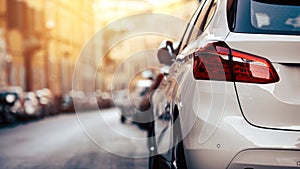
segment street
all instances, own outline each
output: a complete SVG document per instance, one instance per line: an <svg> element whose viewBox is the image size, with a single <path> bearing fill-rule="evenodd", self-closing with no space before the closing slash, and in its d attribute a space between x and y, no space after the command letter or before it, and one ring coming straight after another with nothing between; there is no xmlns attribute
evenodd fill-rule
<svg viewBox="0 0 300 169"><path fill-rule="evenodd" d="M146 143L135 141L135 138L144 138L146 133L140 130L135 126L131 124L121 124L119 115L117 109L111 109L69 114L64 114L57 116L50 117L37 121L26 124L21 124L14 127L0 129L0 169L52 169L95 169L140 169L147 168L148 164ZM121 136L113 132L116 129L120 131ZM107 124L108 124L114 129L109 131ZM122 135L126 135L127 139L123 139Z"/></svg>

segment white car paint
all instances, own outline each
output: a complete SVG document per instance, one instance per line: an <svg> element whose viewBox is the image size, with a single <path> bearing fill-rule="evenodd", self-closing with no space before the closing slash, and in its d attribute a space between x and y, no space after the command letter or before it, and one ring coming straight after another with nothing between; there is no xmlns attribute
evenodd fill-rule
<svg viewBox="0 0 300 169"><path fill-rule="evenodd" d="M163 114L164 106L169 102L171 106L171 115L174 111L174 106L178 108L186 160L189 168L217 169L226 168L235 169L249 166L288 167L300 167L300 92L300 68L291 66L288 64L300 64L300 40L300 36L268 35L260 35L237 33L231 33L227 27L226 8L227 1L218 1L215 15L206 29L194 42L190 43L180 54L170 68L170 73L152 97L152 101L154 114L158 116ZM214 81L196 80L193 76L192 58L186 57L209 42L224 41L230 48L239 50L267 58L272 62L280 78L279 82L268 84L254 84ZM170 153L167 151L175 145L170 138L174 134L172 130L173 121L161 121L156 123L155 128L158 153L162 155L172 163Z"/></svg>

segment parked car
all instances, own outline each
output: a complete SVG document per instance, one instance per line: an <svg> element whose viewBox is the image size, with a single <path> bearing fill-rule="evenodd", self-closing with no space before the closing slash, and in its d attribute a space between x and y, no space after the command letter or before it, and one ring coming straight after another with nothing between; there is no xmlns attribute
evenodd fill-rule
<svg viewBox="0 0 300 169"><path fill-rule="evenodd" d="M42 116L53 115L57 113L58 111L55 105L54 97L50 89L46 88L42 89L35 91L36 96L41 107L42 111Z"/></svg>
<svg viewBox="0 0 300 169"><path fill-rule="evenodd" d="M118 90L113 92L112 97L112 99L114 106L118 108L120 112L121 116L120 120L121 120L122 123L124 123L128 120L126 119L129 118L134 114L135 110L132 106L129 97L129 90L125 89L121 90Z"/></svg>
<svg viewBox="0 0 300 169"><path fill-rule="evenodd" d="M99 108L101 109L113 107L111 106L113 105L111 93L108 91L102 91L98 90L97 92L96 90L96 95L98 107Z"/></svg>
<svg viewBox="0 0 300 169"><path fill-rule="evenodd" d="M124 123L128 120L136 124L140 124L141 122L145 122L140 115L145 111L141 109L144 103L145 105L149 99L148 95L152 92L151 86L153 85L154 79L156 75L156 70L148 69L139 73L137 73L135 77L131 80L127 89L116 91L113 94L113 101L115 106L118 107L121 112L121 122ZM147 97L148 99L145 98Z"/></svg>
<svg viewBox="0 0 300 169"><path fill-rule="evenodd" d="M151 85L147 90L147 91L143 96L143 98L139 104L137 110L133 115L133 122L140 128L147 131L153 126L151 126L151 122L154 120L152 115L153 109L150 100L150 98L155 90L156 90L162 81L165 74L161 73L157 75Z"/></svg>
<svg viewBox="0 0 300 169"><path fill-rule="evenodd" d="M62 96L62 101L60 109L60 111L65 112L75 112L74 106L73 103L73 99L71 93L71 92L67 93Z"/></svg>
<svg viewBox="0 0 300 169"><path fill-rule="evenodd" d="M75 111L76 110L83 111L87 109L88 109L89 105L88 97L87 96L83 91L79 90L72 90L71 92L70 90L70 95L72 98L73 103Z"/></svg>
<svg viewBox="0 0 300 169"><path fill-rule="evenodd" d="M0 123L5 124L10 124L15 122L19 119L18 118L24 115L24 111L22 106L23 102L23 91L21 87L13 86L11 87L5 87L0 89Z"/></svg>
<svg viewBox="0 0 300 169"><path fill-rule="evenodd" d="M299 168L300 154L300 59L299 55L300 51L300 1L240 0L202 0L190 21L178 46L174 46L172 42L166 40L162 43L157 56L161 62L170 65L169 74L166 78L166 84L162 83L152 97L154 122L149 135L151 139L149 149L150 153L149 164L149 169L170 168L184 169L189 168L218 169L257 169L270 168L274 169L293 168ZM157 117L164 114L165 105L159 104L163 98L170 107L170 119L166 121ZM159 91L164 93L159 95Z"/></svg>
<svg viewBox="0 0 300 169"><path fill-rule="evenodd" d="M43 117L43 114L42 107L39 102L37 95L32 91L25 93L24 102L24 108L26 116L26 119L35 119Z"/></svg>

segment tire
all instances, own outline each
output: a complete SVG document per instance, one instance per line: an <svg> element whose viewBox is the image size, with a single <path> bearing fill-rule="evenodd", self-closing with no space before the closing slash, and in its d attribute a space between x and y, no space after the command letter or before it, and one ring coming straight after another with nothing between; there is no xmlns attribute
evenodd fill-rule
<svg viewBox="0 0 300 169"><path fill-rule="evenodd" d="M148 138L151 138L147 140L149 141L148 144L149 157L148 164L148 169L171 169L171 164L165 160L163 156L157 154L157 147L156 142L154 137L153 137L155 132L154 131L154 124L152 130L148 130ZM151 146L155 147L151 150ZM154 123L153 121L152 123Z"/></svg>
<svg viewBox="0 0 300 169"><path fill-rule="evenodd" d="M156 156L149 157L149 169L171 169L171 167L170 163L165 161L164 158L160 155L154 155Z"/></svg>
<svg viewBox="0 0 300 169"><path fill-rule="evenodd" d="M168 165L168 163L162 156L157 154L157 146L156 141L154 135L155 137L155 121L151 121L153 122L149 122L148 129L147 128L148 146L149 155L148 162L148 169L170 169L170 165Z"/></svg>
<svg viewBox="0 0 300 169"><path fill-rule="evenodd" d="M175 106L174 110L173 127L173 131L178 131L175 133L173 133L173 140L176 142L178 142L176 146L174 146L172 154L173 154L172 156L173 160L171 160L176 162L176 168L179 169L187 169L186 160L184 153L184 148L182 138L183 140L182 134L180 120L178 119L179 117L179 112L177 106Z"/></svg>
<svg viewBox="0 0 300 169"><path fill-rule="evenodd" d="M177 169L187 169L186 161L184 153L183 143L184 142L180 141L177 146L176 149L176 161Z"/></svg>
<svg viewBox="0 0 300 169"><path fill-rule="evenodd" d="M183 142L182 140L179 141L176 146L175 146L171 149L172 157L172 161L174 162L175 160L176 164L176 168L172 163L172 162L167 161L164 157L160 155L155 155L157 154L156 147L157 147L156 142L154 137L153 139L149 139L148 145L149 151L149 169L187 169L186 160L184 153L184 149ZM177 141L182 138L181 127L179 119L175 124L176 120L179 116L177 107L175 107L174 112L173 127L173 131L179 131L175 133L174 132L173 137L174 141L178 142ZM152 138L155 134L154 122L151 122L150 129L149 127L148 134L148 138ZM155 151L151 151L150 147L153 146Z"/></svg>
<svg viewBox="0 0 300 169"><path fill-rule="evenodd" d="M154 137L155 135L155 123L153 120L152 123L151 121L148 129L147 132L148 143L147 141L149 155L148 162L148 169L157 169L155 168L159 169L157 158L155 154L156 154L156 150L157 144L156 146L156 141ZM152 149L153 147L154 149ZM154 150L155 150L154 152L153 150Z"/></svg>

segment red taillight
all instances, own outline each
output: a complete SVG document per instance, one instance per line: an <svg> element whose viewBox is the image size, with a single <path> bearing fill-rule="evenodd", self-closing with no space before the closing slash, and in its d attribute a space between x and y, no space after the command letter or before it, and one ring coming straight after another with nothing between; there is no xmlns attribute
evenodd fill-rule
<svg viewBox="0 0 300 169"><path fill-rule="evenodd" d="M243 52L235 50L230 49L224 42L215 42L217 43L212 43L194 53L194 61L193 70L194 78L200 80L208 80L229 81L236 82L257 83L264 84L269 83L273 83L279 81L279 77L276 71L270 62L270 61L264 58Z"/></svg>

